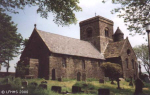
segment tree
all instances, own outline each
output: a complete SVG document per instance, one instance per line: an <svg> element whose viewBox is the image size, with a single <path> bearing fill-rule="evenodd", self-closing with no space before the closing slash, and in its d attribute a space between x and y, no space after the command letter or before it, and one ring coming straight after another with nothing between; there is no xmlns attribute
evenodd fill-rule
<svg viewBox="0 0 150 95"><path fill-rule="evenodd" d="M116 80L118 85L118 89L120 89L119 78L120 77L122 76L122 69L120 65L115 63L106 62L106 63L101 64L101 67L105 74L105 76L109 77L111 80L111 81Z"/></svg>
<svg viewBox="0 0 150 95"><path fill-rule="evenodd" d="M139 60L140 62L141 60L141 65L143 65L146 71L149 75L150 78L150 65L148 56L149 56L148 46L144 44L136 46L133 48L136 55Z"/></svg>
<svg viewBox="0 0 150 95"><path fill-rule="evenodd" d="M17 31L16 24L15 26L14 22L11 21L11 17L7 15L6 14L1 12L1 9L0 12L0 64L4 65L6 68L7 72L8 72L10 65L9 67L9 62L15 57L19 54L20 44L22 42L22 38L21 34L19 34L15 31Z"/></svg>
<svg viewBox="0 0 150 95"><path fill-rule="evenodd" d="M75 12L81 11L81 8L78 6L79 0L0 0L0 8L4 10L5 11L11 12L14 13L19 13L16 10L16 8L20 9L24 9L24 7L28 5L29 6L38 6L37 13L40 13L41 17L46 18L48 17L48 13L51 12L52 12L54 16L54 20L53 20L56 24L64 26L65 25L73 24L74 22L74 25L77 21L77 20L74 13Z"/></svg>
<svg viewBox="0 0 150 95"><path fill-rule="evenodd" d="M115 4L120 4L121 6L112 10L112 13L119 13L118 16L124 18L124 22L126 23L125 26L126 24L128 28L127 29L131 32L132 32L131 34L133 35L137 33L141 35L145 35L144 28L145 24L149 22L150 21L149 17L150 19L150 0L112 0L112 3ZM103 0L103 2L107 1L108 0Z"/></svg>

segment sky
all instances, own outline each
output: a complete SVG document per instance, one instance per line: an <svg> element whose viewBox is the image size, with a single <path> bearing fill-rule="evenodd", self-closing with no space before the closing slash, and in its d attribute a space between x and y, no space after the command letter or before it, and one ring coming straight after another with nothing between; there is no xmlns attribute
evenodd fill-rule
<svg viewBox="0 0 150 95"><path fill-rule="evenodd" d="M75 12L76 17L78 20L77 24L70 25L65 27L59 26L53 22L53 18L54 20L52 13L47 14L49 15L48 19L42 18L36 11L37 7L32 7L26 6L24 10L16 10L19 11L19 14L8 13L8 15L12 16L12 21L17 24L17 25L18 30L16 31L22 35L24 39L27 38L29 38L34 28L34 24L38 25L36 26L38 30L42 30L44 31L53 33L69 37L73 38L80 39L80 33L79 22L93 17L96 15L94 14L104 17L113 21L114 23L114 33L116 30L118 26L122 31L124 34L124 38L128 37L132 47L146 43L147 43L145 39L143 39L143 37L147 37L147 35L143 36L139 35L131 36L128 34L130 33L127 29L123 20L123 19L118 17L117 14L111 14L111 10L120 6L120 5L113 4L112 5L111 0L107 1L104 5L102 2L102 0L78 0L80 1L79 5L82 9L82 11L80 12ZM19 56L10 62L10 67L9 72L15 72L15 68L17 61L19 61L20 54ZM4 67L3 66L1 71L6 71L6 68ZM143 67L142 70L143 71L144 71Z"/></svg>

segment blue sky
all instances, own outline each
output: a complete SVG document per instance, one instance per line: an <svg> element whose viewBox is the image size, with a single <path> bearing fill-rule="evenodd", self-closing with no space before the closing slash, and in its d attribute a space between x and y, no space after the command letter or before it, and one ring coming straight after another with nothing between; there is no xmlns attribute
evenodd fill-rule
<svg viewBox="0 0 150 95"><path fill-rule="evenodd" d="M110 12L112 9L117 7L121 5L114 5L109 1L104 4L103 5L102 0L79 0L80 2L79 6L83 9L81 10L83 11L75 13L78 20L77 24L64 27L56 25L53 21L53 17L52 13L49 13L49 15L48 19L43 18L38 14L36 12L37 7L32 7L26 6L24 10L18 10L20 14L16 14L8 13L11 17L12 15L12 21L14 21L17 25L18 30L17 31L19 34L20 32L24 39L25 38L29 38L34 28L34 24L37 24L37 29L49 32L66 36L79 39L80 37L80 35L79 22L95 16L95 12L97 16L98 15L102 16L111 20L114 21L114 33L116 30L118 26L122 31L124 34L124 38L126 38L128 36L130 42L133 47L140 44L147 43L143 37L143 36L140 35L130 36L126 26L121 18L117 17L117 14L111 14L111 12ZM10 62L10 66L11 66L9 70L11 72L15 72L15 68L14 67L18 60L19 60L19 56ZM6 67L2 67L2 71L6 71ZM146 34L144 37L147 37Z"/></svg>

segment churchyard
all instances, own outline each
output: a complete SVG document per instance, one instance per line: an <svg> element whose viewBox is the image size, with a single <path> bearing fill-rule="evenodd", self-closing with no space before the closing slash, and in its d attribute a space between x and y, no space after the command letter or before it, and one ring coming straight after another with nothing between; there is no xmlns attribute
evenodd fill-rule
<svg viewBox="0 0 150 95"><path fill-rule="evenodd" d="M135 86L129 86L130 81L129 79L125 81L123 78L120 82L120 85L121 89L117 89L117 82L113 81L115 82L115 84L111 84L111 81L108 80L103 83L103 81L101 81L94 79L88 79L85 81L77 81L74 79L66 79L54 80L36 79L24 79L8 77L6 78L0 78L0 87L1 93L3 89L5 91L3 95L5 95L7 90L13 91L17 91L16 92L12 92L14 93L16 93L20 95L63 95L67 94L72 95L98 95L98 89L109 89L110 93L110 95L133 95L133 94L135 90ZM144 87L143 89L144 95L149 95L150 91L150 84L148 83L144 83ZM14 95L16 94L12 94L12 93L9 95ZM6 94L8 95L10 94ZM72 93L73 92L75 93Z"/></svg>

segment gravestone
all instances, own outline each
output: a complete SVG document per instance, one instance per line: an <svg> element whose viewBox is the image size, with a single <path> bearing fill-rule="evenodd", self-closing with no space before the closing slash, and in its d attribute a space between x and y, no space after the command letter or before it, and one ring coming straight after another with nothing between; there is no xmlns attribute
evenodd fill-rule
<svg viewBox="0 0 150 95"><path fill-rule="evenodd" d="M55 92L61 93L61 87L59 86L52 86L51 90Z"/></svg>
<svg viewBox="0 0 150 95"><path fill-rule="evenodd" d="M23 87L27 87L28 86L28 82L27 81L23 81L22 84Z"/></svg>
<svg viewBox="0 0 150 95"><path fill-rule="evenodd" d="M58 78L58 82L59 80L61 83L62 79L63 78Z"/></svg>
<svg viewBox="0 0 150 95"><path fill-rule="evenodd" d="M37 87L38 84L36 82L32 82L31 85Z"/></svg>
<svg viewBox="0 0 150 95"><path fill-rule="evenodd" d="M130 81L129 86L133 86L132 77L130 77Z"/></svg>
<svg viewBox="0 0 150 95"><path fill-rule="evenodd" d="M144 79L144 80L146 83L150 83L150 79L147 75Z"/></svg>
<svg viewBox="0 0 150 95"><path fill-rule="evenodd" d="M105 80L101 79L100 78L99 83L104 83L104 81Z"/></svg>
<svg viewBox="0 0 150 95"><path fill-rule="evenodd" d="M81 92L81 87L76 86L72 86L72 93L77 93Z"/></svg>
<svg viewBox="0 0 150 95"><path fill-rule="evenodd" d="M109 77L104 77L104 81L109 81Z"/></svg>
<svg viewBox="0 0 150 95"><path fill-rule="evenodd" d="M40 88L47 89L47 84L40 84L39 86Z"/></svg>
<svg viewBox="0 0 150 95"><path fill-rule="evenodd" d="M142 89L144 85L144 84L141 79L137 78L135 81L135 90L134 95L141 95L139 94L143 93Z"/></svg>
<svg viewBox="0 0 150 95"><path fill-rule="evenodd" d="M110 90L108 89L98 89L98 95L110 95Z"/></svg>

